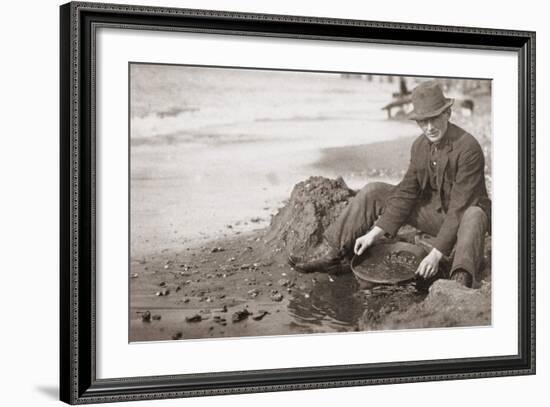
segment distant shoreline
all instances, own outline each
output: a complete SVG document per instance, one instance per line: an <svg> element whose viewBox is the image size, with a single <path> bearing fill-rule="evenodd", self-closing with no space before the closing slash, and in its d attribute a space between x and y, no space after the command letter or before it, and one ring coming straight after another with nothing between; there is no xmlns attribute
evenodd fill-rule
<svg viewBox="0 0 550 407"><path fill-rule="evenodd" d="M335 175L344 176L349 174L361 176L383 178L400 178L406 171L410 158L410 148L416 136L396 139L359 145L325 148L321 150L321 158L312 166L320 170L333 172Z"/></svg>

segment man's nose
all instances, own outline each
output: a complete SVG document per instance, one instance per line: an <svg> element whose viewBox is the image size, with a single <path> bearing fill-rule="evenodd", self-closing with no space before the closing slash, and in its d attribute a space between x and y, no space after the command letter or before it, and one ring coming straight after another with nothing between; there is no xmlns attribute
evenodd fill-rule
<svg viewBox="0 0 550 407"><path fill-rule="evenodd" d="M429 120L428 119L427 124L426 126L428 130L432 130L433 129L433 125L431 121Z"/></svg>

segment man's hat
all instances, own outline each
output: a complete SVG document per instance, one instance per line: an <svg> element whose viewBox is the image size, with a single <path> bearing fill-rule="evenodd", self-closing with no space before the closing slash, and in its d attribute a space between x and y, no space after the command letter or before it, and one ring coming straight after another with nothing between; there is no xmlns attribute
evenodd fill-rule
<svg viewBox="0 0 550 407"><path fill-rule="evenodd" d="M447 98L445 97L441 88L437 82L433 81L428 81L420 84L413 90L412 95L413 110L407 115L407 118L413 120L423 120L428 118L435 117L442 113L454 103L454 99Z"/></svg>

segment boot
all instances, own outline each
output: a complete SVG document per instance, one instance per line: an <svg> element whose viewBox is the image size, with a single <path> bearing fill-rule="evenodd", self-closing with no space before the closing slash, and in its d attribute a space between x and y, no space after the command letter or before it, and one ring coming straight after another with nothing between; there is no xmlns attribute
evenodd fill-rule
<svg viewBox="0 0 550 407"><path fill-rule="evenodd" d="M302 273L323 272L334 274L340 273L349 268L349 264L346 265L345 259L341 254L339 250L335 249L324 240L323 242L314 256L310 259L306 260L303 258L291 254L288 258L288 263L297 271Z"/></svg>
<svg viewBox="0 0 550 407"><path fill-rule="evenodd" d="M463 269L458 269L454 271L453 272L451 276L451 280L457 281L457 282L466 287L471 288L473 283L473 279L470 273Z"/></svg>

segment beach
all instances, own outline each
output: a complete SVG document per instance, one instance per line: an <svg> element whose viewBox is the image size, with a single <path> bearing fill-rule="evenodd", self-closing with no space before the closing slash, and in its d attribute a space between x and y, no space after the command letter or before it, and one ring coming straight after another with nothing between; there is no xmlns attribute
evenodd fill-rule
<svg viewBox="0 0 550 407"><path fill-rule="evenodd" d="M349 187L356 190L372 181L398 182L407 168L412 141L419 135L416 123L404 120L388 120L382 108L388 101L398 85L376 80L370 82L360 78L344 78L336 74L322 74L254 71L215 73L172 67L136 66L131 90L130 209L130 341L139 341L333 332L357 330L364 311L365 298L351 274L334 276L325 274L305 275L297 273L286 264L286 253L280 248L267 247L265 237L273 217L285 205L295 185L313 175L329 178L341 177ZM406 298L412 303L420 302L427 294L415 294ZM480 113L479 122L486 126L489 115ZM157 81L159 71L163 71L162 81ZM480 140L487 139L486 128Z"/></svg>

